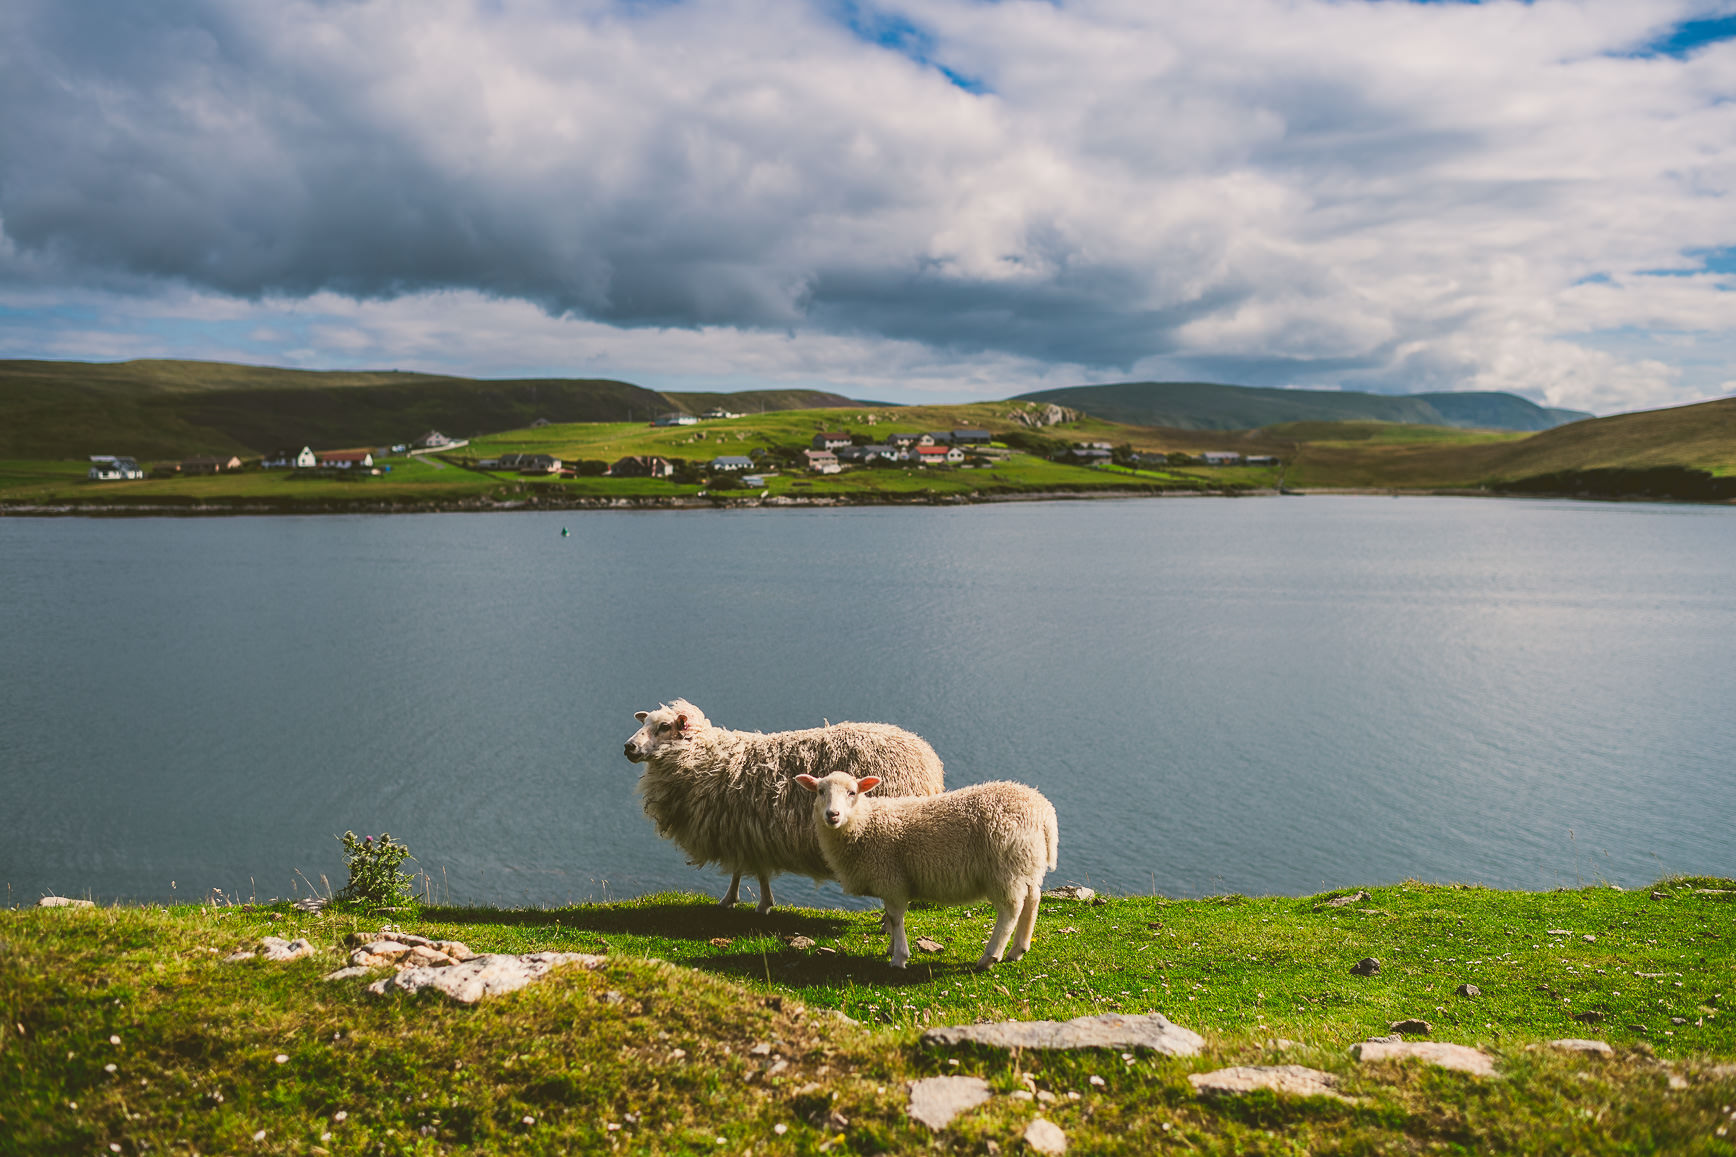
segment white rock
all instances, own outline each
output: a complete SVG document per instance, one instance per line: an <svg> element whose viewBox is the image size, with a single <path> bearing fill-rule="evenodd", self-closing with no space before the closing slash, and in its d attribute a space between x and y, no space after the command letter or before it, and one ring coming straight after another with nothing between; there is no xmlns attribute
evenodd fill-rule
<svg viewBox="0 0 1736 1157"><path fill-rule="evenodd" d="M1066 1153L1068 1145L1066 1134L1057 1126L1043 1117L1035 1117L1027 1126L1023 1135L1026 1144L1039 1153L1052 1155Z"/></svg>
<svg viewBox="0 0 1736 1157"><path fill-rule="evenodd" d="M1403 1042L1369 1041L1351 1046L1351 1054L1363 1063L1411 1059L1416 1059L1442 1067L1481 1076L1494 1076L1493 1059L1479 1050L1466 1046L1441 1042Z"/></svg>
<svg viewBox="0 0 1736 1157"><path fill-rule="evenodd" d="M348 966L324 975L321 979L327 981L335 981L368 975L375 970L364 966Z"/></svg>
<svg viewBox="0 0 1736 1157"><path fill-rule="evenodd" d="M1262 1089L1298 1096L1327 1096L1345 1100L1337 1091L1339 1078L1332 1074L1298 1065L1237 1066L1206 1073L1191 1074L1188 1079L1196 1091L1203 1095L1234 1095Z"/></svg>
<svg viewBox="0 0 1736 1157"><path fill-rule="evenodd" d="M986 1102L991 1095L987 1082L980 1077L942 1076L918 1080L911 1084L908 1116L937 1132L947 1127L957 1116Z"/></svg>
<svg viewBox="0 0 1736 1157"><path fill-rule="evenodd" d="M1042 893L1043 898L1077 900L1086 901L1091 900L1096 894L1092 888L1075 884L1071 884L1053 889L1047 890Z"/></svg>
<svg viewBox="0 0 1736 1157"><path fill-rule="evenodd" d="M292 941L287 941L277 937L266 936L262 940L261 954L265 960L277 962L288 961L312 955L316 952L314 945L304 938L298 938Z"/></svg>
<svg viewBox="0 0 1736 1157"><path fill-rule="evenodd" d="M95 906L93 901L85 899L79 899L56 896L45 896L39 900L37 907L52 908L64 907L71 908L90 908Z"/></svg>
<svg viewBox="0 0 1736 1157"><path fill-rule="evenodd" d="M1107 1014L1066 1021L1005 1022L936 1028L923 1033L923 1043L945 1045L971 1042L1009 1048L1066 1049L1080 1048L1145 1049L1174 1057L1198 1054L1205 1038L1172 1022L1159 1013L1139 1015Z"/></svg>
<svg viewBox="0 0 1736 1157"><path fill-rule="evenodd" d="M1550 1045L1557 1049L1591 1055L1613 1056L1613 1049L1606 1041L1572 1038L1551 1040Z"/></svg>
<svg viewBox="0 0 1736 1157"><path fill-rule="evenodd" d="M424 988L433 988L462 1003L473 1003L483 997L514 991L542 978L558 966L568 963L594 969L606 962L604 956L582 953L541 952L521 955L496 954L479 956L460 964L443 968L411 967L369 985L367 990L377 996L394 990L416 993Z"/></svg>

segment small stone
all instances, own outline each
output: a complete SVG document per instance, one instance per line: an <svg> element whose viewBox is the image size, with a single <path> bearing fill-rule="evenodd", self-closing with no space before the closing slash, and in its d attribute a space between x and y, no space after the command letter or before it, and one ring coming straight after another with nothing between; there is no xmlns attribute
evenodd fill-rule
<svg viewBox="0 0 1736 1157"><path fill-rule="evenodd" d="M1200 1095L1234 1095L1261 1089L1298 1096L1327 1096L1345 1100L1336 1090L1340 1079L1332 1074L1297 1065L1238 1066L1207 1073L1189 1075L1189 1082Z"/></svg>
<svg viewBox="0 0 1736 1157"><path fill-rule="evenodd" d="M625 998L621 992L614 990L607 990L600 994L599 999L607 1004L614 1005L619 1005L623 1003Z"/></svg>
<svg viewBox="0 0 1736 1157"><path fill-rule="evenodd" d="M1380 1035L1367 1038L1367 1043L1403 1043L1404 1037L1399 1034L1391 1034L1389 1035Z"/></svg>
<svg viewBox="0 0 1736 1157"><path fill-rule="evenodd" d="M1098 1088L1102 1088L1106 1087L1106 1082L1101 1076L1093 1074L1088 1077L1088 1083L1094 1087Z"/></svg>
<svg viewBox="0 0 1736 1157"><path fill-rule="evenodd" d="M1046 1090L1039 1090L1034 1094L1037 1101L1043 1104L1048 1105L1054 1104L1058 1099L1052 1091Z"/></svg>
<svg viewBox="0 0 1736 1157"><path fill-rule="evenodd" d="M772 1051L772 1046L766 1042L760 1042L752 1046L749 1050L749 1054L753 1056L769 1056Z"/></svg>
<svg viewBox="0 0 1736 1157"><path fill-rule="evenodd" d="M1677 1074L1671 1073L1668 1078L1667 1083L1669 1088L1673 1090L1681 1090L1689 1088L1688 1080Z"/></svg>
<svg viewBox="0 0 1736 1157"><path fill-rule="evenodd" d="M338 981L367 975L374 971L373 968L362 966L347 966L322 976L323 981Z"/></svg>
<svg viewBox="0 0 1736 1157"><path fill-rule="evenodd" d="M1034 1100L1035 1096L1030 1090L1020 1089L1008 1094L1010 1100L1029 1102Z"/></svg>
<svg viewBox="0 0 1736 1157"><path fill-rule="evenodd" d="M937 953L943 951L943 945L927 937L919 937L915 942L915 946L922 951L932 953Z"/></svg>
<svg viewBox="0 0 1736 1157"><path fill-rule="evenodd" d="M1379 972L1381 967L1377 958L1368 957L1360 960L1349 969L1353 975L1370 976Z"/></svg>
<svg viewBox="0 0 1736 1157"><path fill-rule="evenodd" d="M1329 907L1342 907L1370 899L1370 895L1365 891L1358 891L1352 895L1334 898L1324 902L1322 906Z"/></svg>
<svg viewBox="0 0 1736 1157"><path fill-rule="evenodd" d="M816 949L817 954L823 956L831 956L837 954L837 949L830 946L821 946Z"/></svg>
<svg viewBox="0 0 1736 1157"><path fill-rule="evenodd" d="M1430 1023L1419 1019L1407 1019L1393 1022L1389 1026L1389 1031L1402 1034L1429 1035L1433 1029Z"/></svg>
<svg viewBox="0 0 1736 1157"><path fill-rule="evenodd" d="M1650 898L1655 901L1660 900L1664 900L1668 898L1665 893L1655 891L1650 894Z"/></svg>
<svg viewBox="0 0 1736 1157"><path fill-rule="evenodd" d="M473 1003L485 996L514 991L540 979L562 964L574 964L593 970L607 962L604 956L581 953L541 952L517 955L503 954L484 955L454 966L439 968L411 967L376 982L367 988L370 993L381 996L393 990L414 993L424 988L433 988L462 1003Z"/></svg>
<svg viewBox="0 0 1736 1157"><path fill-rule="evenodd" d="M1363 1063L1394 1060L1415 1059L1439 1066L1480 1076L1490 1076L1494 1074L1493 1060L1486 1054L1471 1047L1441 1042L1380 1042L1368 1041L1351 1047L1351 1054Z"/></svg>
<svg viewBox="0 0 1736 1157"><path fill-rule="evenodd" d="M1595 942L1596 936L1592 934L1582 934L1582 940L1589 943Z"/></svg>
<svg viewBox="0 0 1736 1157"><path fill-rule="evenodd" d="M314 945L303 937L287 941L280 938L268 936L262 939L261 954L266 961L281 962L289 961L312 955L316 952Z"/></svg>
<svg viewBox="0 0 1736 1157"><path fill-rule="evenodd" d="M1035 1117L1027 1126L1022 1137L1029 1147L1039 1153L1053 1155L1066 1153L1068 1145L1066 1134L1057 1126L1043 1117Z"/></svg>
<svg viewBox="0 0 1736 1157"><path fill-rule="evenodd" d="M1042 897L1050 899L1060 899L1088 901L1094 898L1096 894L1094 890L1082 885L1071 884L1042 892Z"/></svg>
<svg viewBox="0 0 1736 1157"><path fill-rule="evenodd" d="M1606 1041L1574 1038L1564 1038L1550 1041L1551 1047L1565 1051L1574 1052L1588 1055L1613 1056L1613 1049Z"/></svg>
<svg viewBox="0 0 1736 1157"><path fill-rule="evenodd" d="M815 947L816 942L812 938L797 934L788 938L787 943L790 948L798 950L806 950Z"/></svg>
<svg viewBox="0 0 1736 1157"><path fill-rule="evenodd" d="M1481 990L1475 985L1467 983L1461 985L1455 990L1457 995L1470 998L1481 997Z"/></svg>
<svg viewBox="0 0 1736 1157"><path fill-rule="evenodd" d="M276 1054L273 1059L275 1064L284 1064L288 1062L290 1058L287 1054Z"/></svg>
<svg viewBox="0 0 1736 1157"><path fill-rule="evenodd" d="M38 901L38 907L49 908L91 908L95 906L94 901L56 896L45 896Z"/></svg>
<svg viewBox="0 0 1736 1157"><path fill-rule="evenodd" d="M1671 1023L1678 1026L1685 1025L1689 1023L1686 1017L1673 1016L1669 1019Z"/></svg>
<svg viewBox="0 0 1736 1157"><path fill-rule="evenodd" d="M937 1132L945 1128L960 1114L987 1102L991 1095L987 1082L979 1077L944 1076L921 1079L911 1084L908 1112L909 1117Z"/></svg>
<svg viewBox="0 0 1736 1157"><path fill-rule="evenodd" d="M1571 930L1561 929L1546 930L1549 936L1566 937L1572 935Z"/></svg>
<svg viewBox="0 0 1736 1157"><path fill-rule="evenodd" d="M1605 1013L1594 1010L1586 1010L1573 1015L1571 1019L1582 1023L1593 1024L1601 1022L1605 1019Z"/></svg>
<svg viewBox="0 0 1736 1157"><path fill-rule="evenodd" d="M725 948L730 946L733 942L732 938L724 937L713 937L709 942L711 946L718 948Z"/></svg>

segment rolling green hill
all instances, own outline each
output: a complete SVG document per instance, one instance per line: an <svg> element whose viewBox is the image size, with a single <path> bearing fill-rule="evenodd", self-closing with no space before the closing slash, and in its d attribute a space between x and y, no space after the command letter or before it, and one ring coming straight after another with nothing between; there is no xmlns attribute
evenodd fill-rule
<svg viewBox="0 0 1736 1157"><path fill-rule="evenodd" d="M580 379L480 380L396 371L322 372L202 362L144 360L118 363L92 363L0 360L0 458L65 459L110 452L148 459L207 453L261 454L290 444L324 447L405 442L432 428L459 438L526 427L538 419L561 423L644 420L669 411L697 412L715 406L744 411L850 405L849 399L816 390L751 391L743 394L664 394L620 381Z"/></svg>
<svg viewBox="0 0 1736 1157"><path fill-rule="evenodd" d="M1189 429L1242 430L1298 421L1380 421L1435 426L1472 427L1536 431L1591 416L1574 411L1550 411L1516 395L1496 392L1435 393L1412 395L1389 395L1342 391L1260 388L1197 382L1136 382L1044 390L1018 396L1017 400L1045 401L1084 411L1102 419L1135 425Z"/></svg>

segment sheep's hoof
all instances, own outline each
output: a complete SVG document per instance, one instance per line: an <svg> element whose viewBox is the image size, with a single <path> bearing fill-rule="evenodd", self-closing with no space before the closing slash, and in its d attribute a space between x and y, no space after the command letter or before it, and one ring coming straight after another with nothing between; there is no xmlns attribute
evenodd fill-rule
<svg viewBox="0 0 1736 1157"><path fill-rule="evenodd" d="M978 971L986 971L999 962L994 957L982 957L975 963L974 968Z"/></svg>
<svg viewBox="0 0 1736 1157"><path fill-rule="evenodd" d="M726 909L732 908L737 904L737 899L726 897L719 900L719 906Z"/></svg>
<svg viewBox="0 0 1736 1157"><path fill-rule="evenodd" d="M773 908L773 904L761 902L756 908L757 914L764 915L770 912Z"/></svg>
<svg viewBox="0 0 1736 1157"><path fill-rule="evenodd" d="M901 959L894 958L889 962L891 968L902 970L906 968L908 957Z"/></svg>

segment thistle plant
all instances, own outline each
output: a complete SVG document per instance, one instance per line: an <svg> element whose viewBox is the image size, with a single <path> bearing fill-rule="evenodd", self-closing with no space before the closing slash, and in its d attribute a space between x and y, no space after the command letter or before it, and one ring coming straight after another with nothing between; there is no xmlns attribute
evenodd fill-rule
<svg viewBox="0 0 1736 1157"><path fill-rule="evenodd" d="M403 861L412 857L406 845L396 841L387 833L359 838L350 830L341 836L348 872L348 883L336 898L371 908L405 907L414 903L411 875L400 870Z"/></svg>

